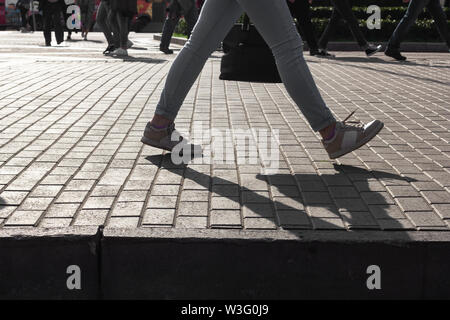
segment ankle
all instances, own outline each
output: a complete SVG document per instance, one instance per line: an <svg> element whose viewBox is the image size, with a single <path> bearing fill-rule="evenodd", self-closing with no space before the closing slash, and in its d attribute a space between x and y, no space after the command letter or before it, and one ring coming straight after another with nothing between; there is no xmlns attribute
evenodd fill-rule
<svg viewBox="0 0 450 320"><path fill-rule="evenodd" d="M336 132L336 123L334 123L329 126L320 131L319 131L324 141L325 140L329 140L333 138Z"/></svg>

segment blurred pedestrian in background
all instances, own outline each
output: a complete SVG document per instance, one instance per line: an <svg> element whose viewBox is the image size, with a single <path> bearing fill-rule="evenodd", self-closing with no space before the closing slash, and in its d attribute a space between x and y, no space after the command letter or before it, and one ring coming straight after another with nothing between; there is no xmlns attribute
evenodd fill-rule
<svg viewBox="0 0 450 320"><path fill-rule="evenodd" d="M128 56L128 52L127 49L132 46L132 42L128 38L130 23L131 19L137 14L137 0L110 0L111 8L111 12L110 27L112 28L112 32L115 39L115 42L119 44L119 47L114 50L112 54L115 56Z"/></svg>
<svg viewBox="0 0 450 320"><path fill-rule="evenodd" d="M298 30L305 39L309 47L311 57L312 56L322 56L331 57L333 56L325 51L319 51L318 46L317 39L314 31L314 27L311 21L310 10L310 5L312 4L312 0L287 0L287 3L292 16L297 20Z"/></svg>
<svg viewBox="0 0 450 320"><path fill-rule="evenodd" d="M81 18L81 24L82 32L81 36L86 40L87 40L87 36L89 32L92 25L94 12L95 10L95 0L77 0L77 3L80 8Z"/></svg>
<svg viewBox="0 0 450 320"><path fill-rule="evenodd" d="M173 50L169 49L170 42L176 27L181 17L184 16L187 26L187 34L189 38L193 28L197 21L198 17L198 11L195 0L172 0L169 5L167 9L167 16L163 26L163 28L160 46L160 50L166 54L172 54Z"/></svg>
<svg viewBox="0 0 450 320"><path fill-rule="evenodd" d="M331 0L333 5L333 9L332 14L330 20L321 37L318 44L320 50L318 51L327 52L327 45L330 38L333 33L338 27L339 20L343 18L347 24L354 38L355 38L359 45L365 52L367 56L371 56L381 50L382 45L373 45L368 43L364 36L359 27L358 21L354 15L352 11L352 7L348 0Z"/></svg>
<svg viewBox="0 0 450 320"><path fill-rule="evenodd" d="M108 45L103 54L107 55L113 53L116 49L120 47L120 41L119 37L115 38L113 34L113 28L118 30L118 25L116 17L111 22L112 17L112 13L110 0L102 0L100 4L98 9L96 21L103 33L107 41ZM112 23L115 26L111 26Z"/></svg>
<svg viewBox="0 0 450 320"><path fill-rule="evenodd" d="M447 19L439 0L403 0L404 3L409 3L408 9L393 33L387 45L385 52L386 55L400 61L406 60L405 56L401 55L400 50L400 44L404 39L410 28L415 22L425 6L432 16L442 39L446 42L449 49L450 47L450 34L447 25Z"/></svg>
<svg viewBox="0 0 450 320"><path fill-rule="evenodd" d="M45 46L51 46L51 31L52 26L54 27L56 40L58 45L64 41L64 34L61 15L65 6L64 0L39 0L39 10L43 12Z"/></svg>
<svg viewBox="0 0 450 320"><path fill-rule="evenodd" d="M16 9L20 10L21 18L21 26L20 31L24 33L30 31L30 27L28 23L28 14L30 7L30 0L18 0L16 4Z"/></svg>

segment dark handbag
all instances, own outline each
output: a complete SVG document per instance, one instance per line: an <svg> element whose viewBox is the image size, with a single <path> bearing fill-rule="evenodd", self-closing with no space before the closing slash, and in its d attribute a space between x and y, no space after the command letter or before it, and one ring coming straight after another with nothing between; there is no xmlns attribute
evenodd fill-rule
<svg viewBox="0 0 450 320"><path fill-rule="evenodd" d="M257 30L254 25L250 24L249 18L245 13L243 23L234 25L223 41L223 45L224 54L221 60L221 72L219 78L223 80L231 80L255 82L269 82L278 83L282 82L271 50Z"/></svg>

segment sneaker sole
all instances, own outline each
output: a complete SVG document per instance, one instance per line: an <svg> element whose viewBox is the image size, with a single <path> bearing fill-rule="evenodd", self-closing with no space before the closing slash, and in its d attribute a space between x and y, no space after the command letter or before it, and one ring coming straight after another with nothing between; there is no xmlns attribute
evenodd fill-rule
<svg viewBox="0 0 450 320"><path fill-rule="evenodd" d="M161 146L159 143L144 136L142 136L141 141L143 143L149 146L150 146L161 149L169 151L171 151L173 150L167 147Z"/></svg>
<svg viewBox="0 0 450 320"><path fill-rule="evenodd" d="M352 148L347 149L340 152L335 153L331 155L332 154L329 155L330 159L335 159L343 156L358 149L369 142L381 131L384 126L384 123L381 122L379 126L373 135L366 137L366 139L363 139L359 144Z"/></svg>

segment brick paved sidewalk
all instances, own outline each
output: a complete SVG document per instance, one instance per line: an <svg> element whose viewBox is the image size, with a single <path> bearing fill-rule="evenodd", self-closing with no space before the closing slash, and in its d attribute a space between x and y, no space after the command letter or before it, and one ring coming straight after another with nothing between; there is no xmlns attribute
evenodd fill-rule
<svg viewBox="0 0 450 320"><path fill-rule="evenodd" d="M337 53L337 59L329 60L306 56L308 64L327 103L338 118L343 119L356 108L358 118L365 121L377 118L385 122L385 130L367 146L336 161L329 160L317 137L287 94L282 84L245 83L219 80L220 53L215 53L209 60L186 100L177 120L177 129L188 132L201 122L204 128L243 130L251 128L279 130L280 146L279 171L272 175L259 174L264 161L258 158L258 164L198 164L194 161L186 166L172 164L168 154L143 145L140 140L144 126L153 113L173 57L159 54L152 35L131 35L137 47L130 50L131 58L124 60L105 57L101 54L105 46L99 33L89 34L95 42L76 41L54 48L42 48L43 34L22 34L15 32L1 32L0 41L0 228L30 227L45 228L105 225L109 227L217 228L259 230L290 229L450 230L450 56L445 53L408 53L409 63L396 63L379 54L369 60L360 52Z"/></svg>

